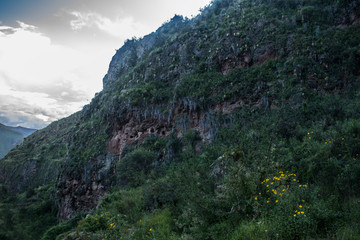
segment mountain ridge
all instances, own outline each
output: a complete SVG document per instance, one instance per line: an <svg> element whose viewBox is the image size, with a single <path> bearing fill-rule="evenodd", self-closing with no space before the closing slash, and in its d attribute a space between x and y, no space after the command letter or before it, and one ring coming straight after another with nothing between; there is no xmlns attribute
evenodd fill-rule
<svg viewBox="0 0 360 240"><path fill-rule="evenodd" d="M81 239L91 235L113 239L132 235L137 239L151 239L153 235L166 240L171 234L180 239L272 239L279 232L281 239L301 238L301 232L296 226L310 226L304 236L334 237L358 223L355 217L346 214L347 229L336 228L336 217L348 211L358 212L347 205L358 199L358 192L353 186L359 178L357 161L359 132L359 115L360 57L358 37L360 33L359 23L360 9L357 1L336 1L268 0L246 1L224 0L215 1L194 19L185 19L177 15L153 33L141 39L129 39L116 53L103 80L104 87L82 111L55 122L31 135L17 148L0 161L0 181L2 189L27 209L12 206L20 220L24 211L38 216L40 220L47 217L52 220L40 231L44 238L69 231L74 231L66 239ZM275 199L283 205L267 205L267 199L260 206L260 194L265 195L262 182L270 177L281 180L283 168L297 173L305 186L314 185L310 191L295 189L295 183L275 183L290 189L287 200ZM292 208L300 196L312 209L308 219L294 220ZM266 214L278 219L279 223L292 223L290 231L269 222ZM77 224L73 222L83 213L90 214ZM335 201L343 202L343 208L336 206ZM330 207L325 211L317 202ZM274 195L283 190L273 189ZM64 223L56 224L57 219L61 219ZM117 232L111 231L115 223ZM286 173L287 179L294 176ZM326 211L327 218L320 213Z"/></svg>
<svg viewBox="0 0 360 240"><path fill-rule="evenodd" d="M7 126L3 124L0 123L0 144L1 148L0 153L0 158L4 157L11 149L22 142L24 138L36 131L36 129L25 128L20 126L15 127Z"/></svg>

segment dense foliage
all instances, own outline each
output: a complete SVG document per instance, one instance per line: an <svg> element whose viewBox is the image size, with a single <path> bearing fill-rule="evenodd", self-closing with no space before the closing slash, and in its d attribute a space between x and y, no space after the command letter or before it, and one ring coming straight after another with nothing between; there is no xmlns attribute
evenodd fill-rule
<svg viewBox="0 0 360 240"><path fill-rule="evenodd" d="M104 88L83 111L65 120L54 123L42 132L31 137L4 159L0 167L12 170L16 176L23 169L12 166L13 162L27 163L20 154L28 153L43 171L57 167L57 172L48 171L26 184L19 183L20 194L10 194L6 182L0 186L0 239L220 239L360 239L360 47L359 2L354 0L216 0L198 16L191 20L176 16L152 34L156 40L149 53L140 58L130 54L124 68L128 68ZM57 188L65 183L63 176L97 171L100 156L104 154L111 129L123 123L128 109L136 109L140 118L152 109L156 118L165 119L177 103L211 116L211 139L206 142L195 129L183 127L180 135L175 127L170 135L163 137L153 134L142 142L126 146L114 167L115 171L105 177L111 187L96 209L57 223ZM146 38L128 40L120 51L131 51L145 42ZM232 112L220 114L216 107L223 102L232 103L241 102ZM39 148L31 145L43 141ZM17 153L26 147L28 152Z"/></svg>

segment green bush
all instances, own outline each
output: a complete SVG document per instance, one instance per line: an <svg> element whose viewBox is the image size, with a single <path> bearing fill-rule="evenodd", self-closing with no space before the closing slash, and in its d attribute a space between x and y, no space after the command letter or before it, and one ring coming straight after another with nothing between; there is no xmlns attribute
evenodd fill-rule
<svg viewBox="0 0 360 240"><path fill-rule="evenodd" d="M267 239L271 239L270 234L271 228L271 224L269 224L267 219L259 219L256 221L252 220L248 220L240 223L237 228L233 231L231 237L228 239L233 240L245 240L250 239L248 240Z"/></svg>
<svg viewBox="0 0 360 240"><path fill-rule="evenodd" d="M116 165L117 176L118 184L122 186L136 187L142 185L145 181L147 175L153 167L151 164L157 160L157 155L153 152L151 152L143 148L138 148L133 151L129 153L120 160Z"/></svg>
<svg viewBox="0 0 360 240"><path fill-rule="evenodd" d="M76 227L79 220L80 220L80 215L69 220L62 222L59 224L50 228L45 232L41 238L41 240L57 240L58 235L62 235L66 234L72 230Z"/></svg>
<svg viewBox="0 0 360 240"><path fill-rule="evenodd" d="M146 215L138 221L135 230L129 235L134 239L157 239L161 240L174 239L174 234L172 233L173 227L173 221L171 217L171 212L167 208L162 210L157 210L153 211L150 215Z"/></svg>

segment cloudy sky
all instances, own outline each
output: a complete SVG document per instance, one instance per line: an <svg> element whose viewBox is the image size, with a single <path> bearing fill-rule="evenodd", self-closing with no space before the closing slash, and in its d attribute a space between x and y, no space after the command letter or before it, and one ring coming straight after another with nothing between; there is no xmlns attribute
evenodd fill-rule
<svg viewBox="0 0 360 240"><path fill-rule="evenodd" d="M141 37L154 31L165 22L177 14L191 18L199 13L199 9L209 4L210 0L42 0L0 0L0 123L13 126L19 125L32 128L41 128L56 120L67 116L79 110L92 99L95 93L102 90L102 78L106 74L111 58L115 54L115 50L121 47L126 39L134 37Z"/></svg>

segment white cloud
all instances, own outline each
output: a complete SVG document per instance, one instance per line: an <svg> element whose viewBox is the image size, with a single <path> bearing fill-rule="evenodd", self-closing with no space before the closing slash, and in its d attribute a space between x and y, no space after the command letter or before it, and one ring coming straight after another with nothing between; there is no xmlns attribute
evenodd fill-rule
<svg viewBox="0 0 360 240"><path fill-rule="evenodd" d="M23 22L19 21L17 21L18 25L19 23L20 29L31 31L33 31L37 29L37 27L32 25L29 25Z"/></svg>
<svg viewBox="0 0 360 240"><path fill-rule="evenodd" d="M118 16L116 19L112 19L105 17L98 13L94 12L85 12L73 11L69 13L76 18L69 23L73 31L78 31L84 28L90 28L95 27L105 32L110 35L117 37L123 40L132 36L140 37L146 34L150 33L150 27L145 24L134 21L134 17L122 17Z"/></svg>
<svg viewBox="0 0 360 240"><path fill-rule="evenodd" d="M41 122L48 123L69 115L78 110L84 105L93 97L94 93L100 90L102 84L101 80L106 71L107 64L101 51L89 51L89 49L77 50L62 46L53 44L51 39L39 32L36 27L18 21L19 27L14 28L6 26L0 26L0 111L15 119L17 115L21 119L25 117L34 121L37 119ZM32 116L28 116L32 111L34 112Z"/></svg>
<svg viewBox="0 0 360 240"><path fill-rule="evenodd" d="M70 21L70 25L72 29L73 30L75 31L80 30L85 27L88 26L86 27L92 26L93 22L94 21L91 21L92 14L83 14L79 12L74 11L70 13L70 14L76 17L76 19Z"/></svg>

